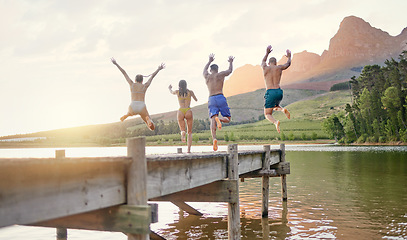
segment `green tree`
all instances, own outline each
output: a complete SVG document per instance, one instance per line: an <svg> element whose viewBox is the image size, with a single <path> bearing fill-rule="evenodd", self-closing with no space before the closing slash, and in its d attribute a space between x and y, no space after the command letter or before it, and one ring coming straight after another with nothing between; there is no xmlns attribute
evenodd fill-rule
<svg viewBox="0 0 407 240"><path fill-rule="evenodd" d="M331 138L335 139L336 143L339 139L343 138L345 133L344 130L343 126L340 121L337 115L335 114L332 115L323 121L322 126L324 130L330 137Z"/></svg>

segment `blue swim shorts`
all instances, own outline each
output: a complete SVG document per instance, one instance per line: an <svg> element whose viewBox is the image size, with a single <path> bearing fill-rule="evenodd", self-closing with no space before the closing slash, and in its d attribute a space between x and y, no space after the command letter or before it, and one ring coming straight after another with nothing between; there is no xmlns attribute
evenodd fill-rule
<svg viewBox="0 0 407 240"><path fill-rule="evenodd" d="M264 107L267 108L273 108L280 105L280 103L283 98L283 90L280 88L276 89L268 89L265 94L264 96L265 102Z"/></svg>
<svg viewBox="0 0 407 240"><path fill-rule="evenodd" d="M223 94L217 94L219 95L214 95L209 97L208 102L209 116L210 118L219 113L220 112L223 117L231 117L230 110L230 109L228 106L226 99Z"/></svg>

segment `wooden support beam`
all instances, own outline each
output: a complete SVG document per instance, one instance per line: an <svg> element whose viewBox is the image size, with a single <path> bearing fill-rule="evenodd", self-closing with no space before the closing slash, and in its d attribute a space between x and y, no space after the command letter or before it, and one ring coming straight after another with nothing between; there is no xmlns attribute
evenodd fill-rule
<svg viewBox="0 0 407 240"><path fill-rule="evenodd" d="M229 180L225 179L211 183L198 187L167 195L160 197L149 199L151 201L174 201L197 202L238 202L238 195L236 191L238 188L236 180Z"/></svg>
<svg viewBox="0 0 407 240"><path fill-rule="evenodd" d="M67 228L56 228L56 239L59 240L67 240Z"/></svg>
<svg viewBox="0 0 407 240"><path fill-rule="evenodd" d="M137 234L149 234L149 225L152 220L152 215L157 215L157 212L153 213L152 214L150 206L140 206L121 205L119 206L111 207L86 213L78 214L61 218L36 223L34 224L29 224L33 226L54 227L60 229L64 229L68 228L73 229L79 229L103 231L121 232Z"/></svg>
<svg viewBox="0 0 407 240"><path fill-rule="evenodd" d="M152 231L150 233L150 239L153 240L167 240L156 233Z"/></svg>
<svg viewBox="0 0 407 240"><path fill-rule="evenodd" d="M57 240L67 240L67 234L68 236L67 228L57 228L56 231ZM65 150L56 150L55 152L55 156L56 160L59 160L65 158Z"/></svg>
<svg viewBox="0 0 407 240"><path fill-rule="evenodd" d="M269 170L259 170L244 174L243 174L238 177L243 178L255 178L267 176L268 177L280 177L279 173L278 175L275 169L271 169Z"/></svg>
<svg viewBox="0 0 407 240"><path fill-rule="evenodd" d="M287 175L283 174L281 176L281 185L282 199L283 201L287 201L287 189L286 180L286 176ZM285 144L280 144L281 156L280 155L281 162L285 162Z"/></svg>
<svg viewBox="0 0 407 240"><path fill-rule="evenodd" d="M171 201L174 205L178 206L181 210L185 211L190 214L200 216L204 215L203 214L189 205L182 201Z"/></svg>
<svg viewBox="0 0 407 240"><path fill-rule="evenodd" d="M270 238L270 230L269 219L263 217L261 220L262 229L262 233L263 235L262 239L267 240L271 239Z"/></svg>
<svg viewBox="0 0 407 240"><path fill-rule="evenodd" d="M269 203L268 205L269 199L269 176L265 175L267 176L262 176L262 206L261 210L262 214L262 218L268 218L268 209ZM264 155L262 170L266 171L270 171L270 145L266 145L262 147L265 152Z"/></svg>
<svg viewBox="0 0 407 240"><path fill-rule="evenodd" d="M286 161L279 163L271 166L271 172L274 171L276 175L276 176L280 176L288 174L290 174L290 162L284 162Z"/></svg>
<svg viewBox="0 0 407 240"><path fill-rule="evenodd" d="M228 239L233 240L241 240L240 217L240 211L239 200L236 202L228 202ZM236 185L237 187L236 191L237 199L239 199L238 183L239 175L239 164L237 144L229 144L228 147L228 178L232 181L236 181Z"/></svg>
<svg viewBox="0 0 407 240"><path fill-rule="evenodd" d="M238 177L243 178L253 178L266 176L271 177L280 177L284 174L290 174L290 163L288 162L280 162L282 163L275 164L270 167L272 169L267 170L263 170L263 169L244 174L243 174Z"/></svg>
<svg viewBox="0 0 407 240"><path fill-rule="evenodd" d="M126 139L127 149L127 155L132 158L132 160L128 167L127 176L127 205L147 205L147 165L145 153L145 137L140 138L134 138ZM129 240L149 240L149 230L146 234L133 234L131 233L127 234ZM148 222L146 222L149 226L151 215Z"/></svg>

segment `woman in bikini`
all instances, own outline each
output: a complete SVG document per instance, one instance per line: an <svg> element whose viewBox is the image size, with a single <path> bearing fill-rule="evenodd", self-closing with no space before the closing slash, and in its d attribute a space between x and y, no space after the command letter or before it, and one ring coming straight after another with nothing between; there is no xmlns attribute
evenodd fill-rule
<svg viewBox="0 0 407 240"><path fill-rule="evenodd" d="M188 153L190 153L192 142L192 134L193 118L193 114L190 105L191 101L191 97L196 101L198 101L193 91L187 89L187 84L185 80L179 80L179 90L172 91L172 85L169 85L169 90L171 94L177 95L180 107L177 113L177 118L179 126L181 133L181 138L182 142L186 142L186 134L185 127L186 129L185 119L187 123L187 129L188 135L187 139Z"/></svg>
<svg viewBox="0 0 407 240"><path fill-rule="evenodd" d="M144 76L139 74L136 77L134 82L130 79L125 70L121 68L114 58L111 58L112 63L117 66L124 76L130 86L131 96L131 103L128 109L128 113L121 117L120 120L123 121L128 117L138 114L147 125L150 130L154 130L155 126L146 108L145 102L145 94L147 89L150 85L153 79L157 74L161 70L165 68L165 64L159 65L156 71L150 75L145 77L150 77L148 81L144 84L142 83Z"/></svg>

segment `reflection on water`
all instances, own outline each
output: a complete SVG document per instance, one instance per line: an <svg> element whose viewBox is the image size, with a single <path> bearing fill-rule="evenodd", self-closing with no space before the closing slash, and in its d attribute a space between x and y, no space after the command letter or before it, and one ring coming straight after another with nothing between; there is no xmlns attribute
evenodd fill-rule
<svg viewBox="0 0 407 240"><path fill-rule="evenodd" d="M286 146L286 159L291 165L291 174L287 176L288 202L281 202L281 191L280 178L270 178L269 219L261 219L261 179L247 179L240 183L241 226L242 239L407 239L407 147L348 147L308 145L306 146ZM227 239L227 203L189 203L205 215L200 217L186 214L170 203L159 203L159 223L152 224L152 229L168 239ZM31 239L55 239L55 230L47 228L34 228L15 226L0 229L0 239L27 239L27 230ZM84 156L85 151L89 156L99 156L103 154L110 156L122 156L126 154L126 148L114 148L92 149L67 149L67 157ZM128 239L124 234L74 230L68 230L68 239ZM151 154L163 151L176 152L176 147L160 148L147 148L147 153ZM27 150L20 151L17 155L0 148L0 157L27 157L19 155ZM41 149L43 155L35 155L35 157L53 157L55 149ZM262 149L262 146L239 146L239 149ZM210 149L194 147L196 151L210 151Z"/></svg>

